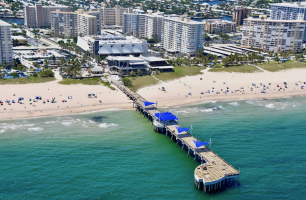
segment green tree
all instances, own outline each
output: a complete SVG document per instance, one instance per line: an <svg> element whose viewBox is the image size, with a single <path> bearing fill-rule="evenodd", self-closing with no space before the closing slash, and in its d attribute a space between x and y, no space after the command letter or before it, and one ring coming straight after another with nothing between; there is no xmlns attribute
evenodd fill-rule
<svg viewBox="0 0 306 200"><path fill-rule="evenodd" d="M132 70L130 73L131 76L134 77L136 75L134 71Z"/></svg>
<svg viewBox="0 0 306 200"><path fill-rule="evenodd" d="M124 85L128 87L132 87L133 85L132 86L132 81L131 80L127 78L123 78L122 80Z"/></svg>
<svg viewBox="0 0 306 200"><path fill-rule="evenodd" d="M138 69L137 71L137 75L140 76L142 75L142 73L141 69Z"/></svg>

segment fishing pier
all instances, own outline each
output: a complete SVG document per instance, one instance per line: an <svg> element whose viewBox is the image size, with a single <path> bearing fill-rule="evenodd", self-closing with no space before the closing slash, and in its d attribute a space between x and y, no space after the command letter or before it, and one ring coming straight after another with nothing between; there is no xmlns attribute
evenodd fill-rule
<svg viewBox="0 0 306 200"><path fill-rule="evenodd" d="M158 119L157 116L161 117L163 113L158 110L156 106L152 105L145 105L147 100L138 94L132 91L109 76L109 78L112 82L114 84L133 101L133 107L146 117L147 117L148 121L151 121L154 126L154 131L162 133L172 141L176 143L176 145L180 147L187 152L187 155L193 157L195 161L202 163L194 170L194 183L197 188L206 192L212 192L236 185L239 181L240 172L224 160L211 150L204 145L199 147L197 144L201 145L199 141L189 133L186 131L178 131L183 129L176 122L176 124L171 121L164 121L162 128L155 124Z"/></svg>

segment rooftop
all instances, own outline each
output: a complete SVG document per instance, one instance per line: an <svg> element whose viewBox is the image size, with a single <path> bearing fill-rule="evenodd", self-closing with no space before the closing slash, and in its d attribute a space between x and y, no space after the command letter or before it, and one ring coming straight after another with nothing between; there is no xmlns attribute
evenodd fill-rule
<svg viewBox="0 0 306 200"><path fill-rule="evenodd" d="M10 24L4 21L0 20L0 26L12 26Z"/></svg>
<svg viewBox="0 0 306 200"><path fill-rule="evenodd" d="M273 3L269 4L272 6L276 6L291 7L302 8L306 8L306 2L288 2L286 3Z"/></svg>
<svg viewBox="0 0 306 200"><path fill-rule="evenodd" d="M163 19L168 20L184 23L189 24L204 24L207 22L202 22L191 20L190 18L184 17L185 18L181 17L172 17L168 16Z"/></svg>
<svg viewBox="0 0 306 200"><path fill-rule="evenodd" d="M130 56L109 56L105 59L110 60L125 61L142 61L144 60L138 57Z"/></svg>
<svg viewBox="0 0 306 200"><path fill-rule="evenodd" d="M279 20L265 19L261 19L249 17L249 18L244 19L242 20L251 21L257 21L272 22L282 22L287 23L285 22L290 23L306 23L306 21L299 19L301 20Z"/></svg>

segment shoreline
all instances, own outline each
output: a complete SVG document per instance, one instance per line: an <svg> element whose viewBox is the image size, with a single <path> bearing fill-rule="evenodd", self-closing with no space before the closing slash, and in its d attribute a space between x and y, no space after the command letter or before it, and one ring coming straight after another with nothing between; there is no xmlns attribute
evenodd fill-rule
<svg viewBox="0 0 306 200"><path fill-rule="evenodd" d="M204 74L193 76L188 76L170 81L166 82L160 81L158 84L140 89L136 92L148 101L158 102L158 108L167 108L171 107L205 103L207 101L227 101L256 99L260 100L284 98L292 98L306 95L306 89L301 89L304 84L306 69L292 69L287 71L277 72L264 72L248 74L238 73L228 73L203 71ZM0 90L0 99L4 102L0 109L0 121L9 120L66 115L90 112L98 112L108 109L133 110L133 102L123 93L118 88L114 91L102 85L59 85L56 80L51 82L20 85L1 85ZM266 93L261 93L262 87L260 83L271 86L266 89ZM46 98L50 100L54 97L57 103L43 102ZM89 98L87 93L93 93L98 97L94 98ZM34 103L33 100L37 95L43 98ZM18 97L25 97L21 104L17 103ZM8 105L4 100L17 101ZM283 84L285 79L289 86L286 89ZM161 87L165 87L167 91L161 91ZM256 83L258 87L255 88L251 83ZM223 92L228 88L228 93ZM276 87L278 83L281 87ZM72 95L72 99L67 97ZM215 93L219 90L219 94Z"/></svg>
<svg viewBox="0 0 306 200"><path fill-rule="evenodd" d="M7 121L25 119L32 119L44 117L67 116L77 114L86 114L95 112L116 111L129 110L133 110L132 101L127 105L113 106L111 105L95 106L74 107L58 110L45 110L41 113L40 110L14 112L13 116L7 117L0 117L0 121ZM235 98L237 97L229 98L216 98L207 98L196 101L192 101L185 103L186 102L181 103L168 105L164 106L157 106L163 108L168 108L180 106L197 105L206 103L212 101L231 101L235 100L239 101L256 100L261 100L282 99L289 98L302 97L306 95L306 91L305 94L298 94L280 95L276 95L271 97L243 98ZM29 113L21 117L20 118L20 114L24 114Z"/></svg>

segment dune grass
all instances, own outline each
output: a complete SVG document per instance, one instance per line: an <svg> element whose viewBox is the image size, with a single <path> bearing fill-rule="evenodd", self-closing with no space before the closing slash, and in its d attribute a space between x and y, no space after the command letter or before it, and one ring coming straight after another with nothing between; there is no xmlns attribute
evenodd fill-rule
<svg viewBox="0 0 306 200"><path fill-rule="evenodd" d="M46 78L38 77L31 76L29 77L14 78L4 79L0 79L0 85L11 84L24 84L39 83L43 83L53 81L56 79L53 77L44 77Z"/></svg>
<svg viewBox="0 0 306 200"><path fill-rule="evenodd" d="M280 63L273 61L269 61L271 62L267 62L260 64L256 65L266 70L272 72L276 72L276 71L292 69L297 68L306 68L306 63L301 62L289 61L288 61L284 63Z"/></svg>
<svg viewBox="0 0 306 200"><path fill-rule="evenodd" d="M234 66L222 67L221 66L210 69L209 72L227 72L232 73L230 72L243 73L248 73L259 72L261 71L257 68L253 66L249 65L232 65Z"/></svg>
<svg viewBox="0 0 306 200"><path fill-rule="evenodd" d="M91 78L79 79L75 79L65 78L61 81L58 82L59 84L68 85L82 84L85 85L100 85L101 83L101 81L99 77L94 77L96 78Z"/></svg>
<svg viewBox="0 0 306 200"><path fill-rule="evenodd" d="M128 77L132 82L132 87L130 87L131 90L136 92L138 90L141 88L146 87L152 85L154 85L158 83L158 81L151 76L149 75L145 76L129 77Z"/></svg>
<svg viewBox="0 0 306 200"><path fill-rule="evenodd" d="M111 84L107 82L102 81L99 77L95 77L93 78L77 79L64 78L63 80L58 82L59 84L68 85L82 84L85 85L101 85L101 84L111 89L111 90L115 90L115 88L111 86Z"/></svg>

